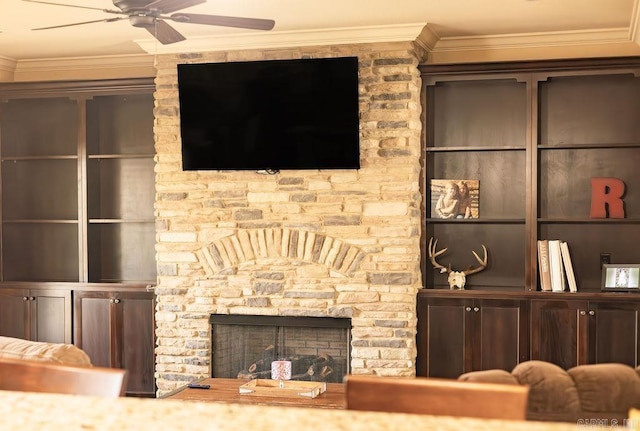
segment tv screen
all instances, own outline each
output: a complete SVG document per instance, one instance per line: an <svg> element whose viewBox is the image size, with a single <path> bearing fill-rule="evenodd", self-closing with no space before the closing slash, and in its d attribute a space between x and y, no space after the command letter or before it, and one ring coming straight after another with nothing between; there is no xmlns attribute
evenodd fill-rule
<svg viewBox="0 0 640 431"><path fill-rule="evenodd" d="M358 93L358 57L335 58L281 60L193 64L178 64L178 80L183 166L183 170L256 170L277 171L285 169L356 169L360 167Z"/></svg>

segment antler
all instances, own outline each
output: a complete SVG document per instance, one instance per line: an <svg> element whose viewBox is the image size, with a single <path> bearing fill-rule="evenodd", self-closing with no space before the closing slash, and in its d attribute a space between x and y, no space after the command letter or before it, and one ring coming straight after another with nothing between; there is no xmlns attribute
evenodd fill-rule
<svg viewBox="0 0 640 431"><path fill-rule="evenodd" d="M446 252L448 248L445 248L437 252L436 253L437 243L437 238L434 242L434 238L430 238L429 243L428 255L432 264L435 268L440 269L440 273L447 273L451 271L451 267L446 267L436 262L436 257Z"/></svg>
<svg viewBox="0 0 640 431"><path fill-rule="evenodd" d="M452 271L450 264L448 268L436 262L436 258L447 251L447 247L436 252L438 239L430 238L429 242L428 253L431 262L436 269L440 269L440 273L448 273L448 282L451 289L457 288L463 290L466 283L466 276L472 274L482 271L487 267L487 261L488 259L487 250L483 243L482 247L484 252L484 256L482 259L475 251L471 250L474 256L480 264L480 266L475 268L471 267L469 269L462 271Z"/></svg>
<svg viewBox="0 0 640 431"><path fill-rule="evenodd" d="M472 250L472 252L475 257L480 264L482 266L480 266L476 268L471 268L464 271L462 272L466 275L474 274L483 270L487 267L487 252L486 248L483 243L482 247L484 252L484 257L485 258L481 259L476 252Z"/></svg>
<svg viewBox="0 0 640 431"><path fill-rule="evenodd" d="M431 262L435 268L440 269L442 273L451 272L451 267L446 267L436 262L436 258L447 251L447 247L439 251L436 251L438 239L430 238L429 242L428 253ZM488 258L487 254L487 250L484 244L482 245L484 256L482 259L475 251L471 250L474 256L480 264L480 266L475 268L470 268L466 270L461 271L466 275L477 273L483 270L487 267Z"/></svg>

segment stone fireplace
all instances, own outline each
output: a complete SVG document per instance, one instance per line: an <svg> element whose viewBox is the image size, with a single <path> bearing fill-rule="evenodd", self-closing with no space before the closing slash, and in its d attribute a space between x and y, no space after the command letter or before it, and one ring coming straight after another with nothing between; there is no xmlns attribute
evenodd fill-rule
<svg viewBox="0 0 640 431"><path fill-rule="evenodd" d="M420 77L417 67L423 53L412 41L398 42L167 55L158 55L155 99L157 260L158 272L156 319L156 379L160 395L197 378L211 375L217 364L213 364L210 315L298 317L345 319L351 322L349 372L401 376L415 375L416 293L421 286L420 259L421 212L420 177L421 130ZM176 64L182 63L347 56L359 58L360 136L361 170L283 171L274 176L245 171L182 171Z"/></svg>

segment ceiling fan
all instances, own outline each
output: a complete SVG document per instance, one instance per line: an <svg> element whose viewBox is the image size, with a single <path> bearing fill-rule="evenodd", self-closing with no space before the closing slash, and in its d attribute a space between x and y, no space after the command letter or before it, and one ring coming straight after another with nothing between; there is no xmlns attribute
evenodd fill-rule
<svg viewBox="0 0 640 431"><path fill-rule="evenodd" d="M28 2L87 9L99 10L106 13L120 16L103 19L32 29L35 30L42 30L74 26L102 22L111 22L129 19L131 25L145 29L162 44L171 44L185 40L184 36L165 21L171 20L175 22L230 27L260 30L271 30L275 24L275 20L214 15L174 12L206 2L206 0L113 0L113 4L120 10L106 9L36 0L22 0Z"/></svg>

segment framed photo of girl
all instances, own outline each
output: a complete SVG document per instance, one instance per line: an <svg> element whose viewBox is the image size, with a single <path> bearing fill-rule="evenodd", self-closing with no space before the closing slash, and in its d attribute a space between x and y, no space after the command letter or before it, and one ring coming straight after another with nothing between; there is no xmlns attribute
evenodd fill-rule
<svg viewBox="0 0 640 431"><path fill-rule="evenodd" d="M602 272L601 291L615 291L628 292L632 291L636 292L640 291L640 264L602 264Z"/></svg>
<svg viewBox="0 0 640 431"><path fill-rule="evenodd" d="M479 180L467 179L433 179L430 181L431 203L431 218L452 219L475 219L479 218Z"/></svg>

